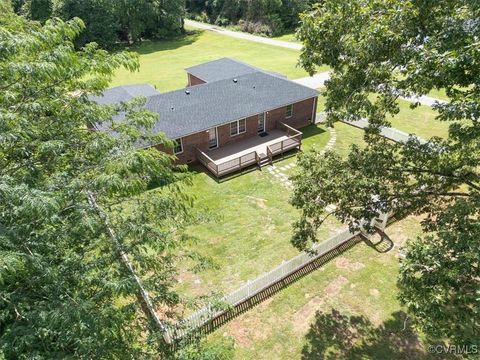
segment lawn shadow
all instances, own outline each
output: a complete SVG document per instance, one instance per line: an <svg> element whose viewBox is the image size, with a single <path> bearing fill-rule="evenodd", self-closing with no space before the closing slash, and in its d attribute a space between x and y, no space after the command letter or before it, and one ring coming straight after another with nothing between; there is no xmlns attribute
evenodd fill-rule
<svg viewBox="0 0 480 360"><path fill-rule="evenodd" d="M129 47L124 48L121 50L127 50L136 52L142 55L168 50L174 50L191 44L197 41L202 32L203 31L187 31L186 33L174 38L162 40L144 40L140 44Z"/></svg>
<svg viewBox="0 0 480 360"><path fill-rule="evenodd" d="M406 313L399 311L392 314L392 318L387 320L378 326L373 325L368 318L361 316L347 316L333 308L330 313L317 311L314 321L305 337L306 343L302 350L302 360L332 359L390 359L394 360L421 359L428 359L433 358L424 349L418 336L413 329Z"/></svg>
<svg viewBox="0 0 480 360"><path fill-rule="evenodd" d="M317 126L312 124L302 129L302 134L303 132L302 139L306 139L310 137L315 136L322 134L326 132L327 131Z"/></svg>
<svg viewBox="0 0 480 360"><path fill-rule="evenodd" d="M377 232L379 239L378 241L374 242L370 236L370 238L366 238L366 241L367 245L371 247L380 253L386 253L390 251L394 248L395 244L387 234L379 229L378 228L376 232Z"/></svg>

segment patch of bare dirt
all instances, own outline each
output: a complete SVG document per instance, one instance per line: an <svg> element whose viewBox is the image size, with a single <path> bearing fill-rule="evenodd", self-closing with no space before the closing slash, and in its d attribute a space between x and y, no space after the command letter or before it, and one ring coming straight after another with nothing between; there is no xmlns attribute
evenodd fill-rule
<svg viewBox="0 0 480 360"><path fill-rule="evenodd" d="M252 343L252 339L250 339L248 329L246 326L237 326L231 325L229 331L228 330L229 335L233 337L235 341L235 343L243 347L249 348L250 347Z"/></svg>
<svg viewBox="0 0 480 360"><path fill-rule="evenodd" d="M273 296L276 296L274 295L272 296L271 296L267 299L261 302L257 307L260 309L264 309L268 307L269 305L273 300Z"/></svg>
<svg viewBox="0 0 480 360"><path fill-rule="evenodd" d="M296 332L305 332L308 328L310 324L310 320L314 317L315 313L319 307L324 301L319 297L314 297L304 305L298 311L293 314L293 326Z"/></svg>
<svg viewBox="0 0 480 360"><path fill-rule="evenodd" d="M341 269L345 269L353 271L357 271L365 267L366 266L362 263L358 262L353 262L350 260L344 257L339 257L338 259L337 257L335 264L337 268Z"/></svg>
<svg viewBox="0 0 480 360"><path fill-rule="evenodd" d="M348 279L342 276L338 276L338 277L329 283L325 289L325 292L331 297L332 297L338 294L342 288L342 287L348 283Z"/></svg>
<svg viewBox="0 0 480 360"><path fill-rule="evenodd" d="M375 297L379 297L380 295L380 293L378 289L370 289L370 295L371 295Z"/></svg>
<svg viewBox="0 0 480 360"><path fill-rule="evenodd" d="M227 325L227 333L235 339L235 343L241 347L250 348L255 342L267 339L271 334L271 326L268 324L263 324L260 316L250 313L251 314L245 313Z"/></svg>

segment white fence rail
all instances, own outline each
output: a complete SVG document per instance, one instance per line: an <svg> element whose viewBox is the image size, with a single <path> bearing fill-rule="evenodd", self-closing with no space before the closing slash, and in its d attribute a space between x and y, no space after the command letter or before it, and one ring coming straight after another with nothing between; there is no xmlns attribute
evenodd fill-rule
<svg viewBox="0 0 480 360"><path fill-rule="evenodd" d="M360 234L360 231L352 233L347 229L321 243L315 244L308 252L304 252L285 262L268 272L261 275L252 281L249 281L238 289L221 299L227 309L216 309L211 303L181 321L173 327L168 328L167 333L167 337L172 341L183 336L190 330L200 327L210 320L216 318L224 312L230 307L234 306L259 293L273 284L278 282L286 276L293 273L319 257L324 255L347 241Z"/></svg>
<svg viewBox="0 0 480 360"><path fill-rule="evenodd" d="M276 267L272 270L261 275L252 281L248 282L236 290L222 298L220 302L226 305L219 308L209 304L166 330L164 338L170 343L184 336L191 330L201 327L211 320L216 318L226 312L230 308L235 306L251 298L290 275L295 273L310 263L321 257L357 236L361 234L362 231L350 232L348 228L322 242L315 244L307 251L305 251ZM383 230L386 224L387 215L382 214L375 224Z"/></svg>

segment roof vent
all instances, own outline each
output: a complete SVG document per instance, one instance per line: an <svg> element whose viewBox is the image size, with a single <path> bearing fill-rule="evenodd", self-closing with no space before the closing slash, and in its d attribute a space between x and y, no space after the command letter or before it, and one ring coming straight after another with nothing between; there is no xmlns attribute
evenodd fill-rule
<svg viewBox="0 0 480 360"><path fill-rule="evenodd" d="M190 90L186 89L185 92L185 94L189 95L190 94Z"/></svg>
<svg viewBox="0 0 480 360"><path fill-rule="evenodd" d="M253 85L253 89L257 88L255 87L257 86Z"/></svg>
<svg viewBox="0 0 480 360"><path fill-rule="evenodd" d="M234 78L233 81L235 83L239 82L238 81L237 78Z"/></svg>
<svg viewBox="0 0 480 360"><path fill-rule="evenodd" d="M174 111L174 107L172 105L171 110Z"/></svg>

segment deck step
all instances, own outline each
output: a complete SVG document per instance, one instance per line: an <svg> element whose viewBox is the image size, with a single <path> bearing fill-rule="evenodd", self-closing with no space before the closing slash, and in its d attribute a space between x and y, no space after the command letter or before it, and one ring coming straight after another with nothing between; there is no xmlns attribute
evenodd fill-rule
<svg viewBox="0 0 480 360"><path fill-rule="evenodd" d="M267 157L268 158L260 159L259 164L260 167L262 167L266 165L270 164L270 159Z"/></svg>

